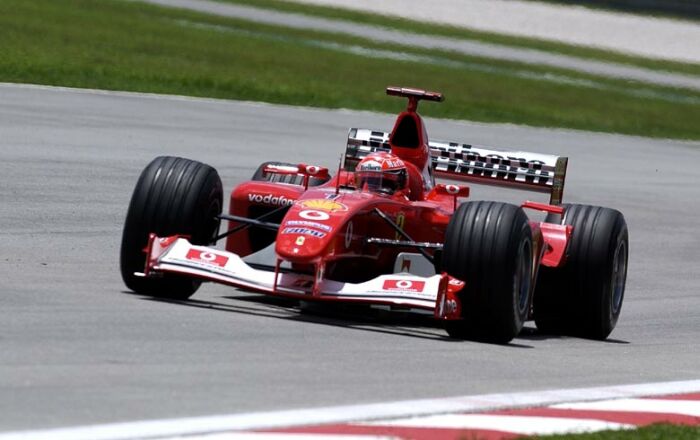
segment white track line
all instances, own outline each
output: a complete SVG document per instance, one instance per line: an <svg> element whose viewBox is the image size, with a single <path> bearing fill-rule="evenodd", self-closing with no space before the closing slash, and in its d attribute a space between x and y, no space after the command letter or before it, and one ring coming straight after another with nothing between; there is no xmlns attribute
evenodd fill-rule
<svg viewBox="0 0 700 440"><path fill-rule="evenodd" d="M326 434L306 433L235 433L214 434L201 436L173 437L162 440L394 440L402 440L396 437L365 435Z"/></svg>
<svg viewBox="0 0 700 440"><path fill-rule="evenodd" d="M680 400L652 399L618 399L592 402L574 403L569 403L553 405L552 408L562 409L585 410L616 411L680 414L689 416L700 417L700 401Z"/></svg>
<svg viewBox="0 0 700 440"><path fill-rule="evenodd" d="M574 402L580 402L700 392L700 380L683 381L587 388L548 390L529 392L491 394L358 405L265 412L119 423L30 431L9 432L0 435L0 440L119 440L150 439L180 436L222 433L229 431L256 430L293 427L320 424L359 422L447 414L550 405Z"/></svg>
<svg viewBox="0 0 700 440"><path fill-rule="evenodd" d="M606 430L635 429L633 425L602 421L601 420L530 416L465 414L452 414L450 415L441 415L374 422L361 425L378 426L444 429L468 429L491 430L529 435L543 435L592 432Z"/></svg>

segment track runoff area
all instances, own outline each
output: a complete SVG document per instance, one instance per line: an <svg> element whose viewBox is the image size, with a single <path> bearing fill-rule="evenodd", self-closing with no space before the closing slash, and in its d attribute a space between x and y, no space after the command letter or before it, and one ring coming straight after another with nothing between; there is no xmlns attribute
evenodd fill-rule
<svg viewBox="0 0 700 440"><path fill-rule="evenodd" d="M498 394L490 394L331 407L172 419L153 420L30 431L0 433L0 440L77 440L194 439L213 440L236 439L276 439L285 440L302 438L319 439L447 439L476 438L489 440L518 438L523 436L593 432L607 430L633 429L656 423L668 423L696 426L700 425L700 380Z"/></svg>

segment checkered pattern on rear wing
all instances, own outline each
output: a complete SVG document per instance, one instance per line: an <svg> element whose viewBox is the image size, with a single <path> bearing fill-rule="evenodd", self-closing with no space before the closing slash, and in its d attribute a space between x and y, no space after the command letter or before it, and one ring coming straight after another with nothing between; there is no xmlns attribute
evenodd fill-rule
<svg viewBox="0 0 700 440"><path fill-rule="evenodd" d="M364 129L351 128L349 132L345 155L343 168L347 171L354 171L359 161L370 153L377 151L390 151L389 138L389 133Z"/></svg>
<svg viewBox="0 0 700 440"><path fill-rule="evenodd" d="M433 170L437 177L461 180L482 184L505 186L550 194L550 204L559 205L562 200L568 158L551 155L517 151L506 151L449 142L431 141L429 144ZM390 151L389 133L354 128L349 131L344 163L345 170L352 171L360 160L368 154L375 151Z"/></svg>

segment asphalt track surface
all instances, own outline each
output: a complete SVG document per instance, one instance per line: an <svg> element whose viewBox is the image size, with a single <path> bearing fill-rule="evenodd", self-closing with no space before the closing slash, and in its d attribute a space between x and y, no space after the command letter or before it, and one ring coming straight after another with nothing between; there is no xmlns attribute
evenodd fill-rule
<svg viewBox="0 0 700 440"><path fill-rule="evenodd" d="M0 84L0 362L0 431L162 418L263 411L437 397L693 379L700 379L700 285L698 219L700 215L700 144L507 125L427 120L432 138L569 155L570 164L565 200L616 207L625 214L630 228L631 252L627 291L621 319L608 342L539 335L532 324L508 346L448 340L441 329L421 320L387 316L369 316L329 310L304 315L292 304L208 283L188 302L164 302L126 293L117 268L122 223L133 186L142 168L157 154L181 155L216 165L227 188L248 178L262 160L311 161L334 166L350 126L390 129L394 116L367 112L331 111L238 102L81 91ZM494 197L493 192L474 187L474 198ZM520 201L530 195L518 191L509 198Z"/></svg>
<svg viewBox="0 0 700 440"><path fill-rule="evenodd" d="M665 86L700 90L700 77L653 70L628 65L604 62L553 53L532 49L519 48L475 41L417 34L345 21L314 17L301 14L281 12L208 0L138 0L147 3L192 10L227 17L243 19L271 25L344 34L385 43L399 44L427 49L447 50L466 55L504 60L573 70L590 74L631 80Z"/></svg>
<svg viewBox="0 0 700 440"><path fill-rule="evenodd" d="M399 16L411 19L444 24L510 35L551 40L655 58L696 63L700 62L700 48L696 43L700 38L700 27L696 21L658 17L650 14L617 12L606 9L577 5L572 2L548 2L525 0L316 0L293 0L298 2L353 9L374 13ZM648 1L639 3L654 3Z"/></svg>

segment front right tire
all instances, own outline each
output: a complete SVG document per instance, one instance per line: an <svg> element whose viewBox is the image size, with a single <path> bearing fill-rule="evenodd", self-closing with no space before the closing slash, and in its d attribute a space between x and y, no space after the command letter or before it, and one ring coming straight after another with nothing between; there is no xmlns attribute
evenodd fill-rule
<svg viewBox="0 0 700 440"><path fill-rule="evenodd" d="M219 226L218 216L222 209L223 194L221 181L217 172L214 168L199 162L177 157L162 156L155 159L144 169L139 178L131 198L123 230L120 257L120 266L122 278L127 287L136 293L170 299L186 299L197 290L201 282L192 278L167 274L158 277L146 278L134 276L134 272L143 272L146 258L145 250L150 232L162 237L178 234L190 236L189 241L193 244L208 245L218 232Z"/></svg>
<svg viewBox="0 0 700 440"><path fill-rule="evenodd" d="M533 270L533 253L532 232L526 215L520 207L510 204L485 201L463 203L453 215L447 228L442 257L442 267L448 274L465 282L465 286L459 294L462 307L462 320L446 321L446 330L450 336L494 343L506 343L512 340L521 330L528 316L531 300L531 285Z"/></svg>

